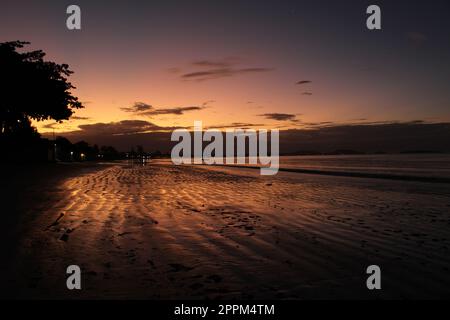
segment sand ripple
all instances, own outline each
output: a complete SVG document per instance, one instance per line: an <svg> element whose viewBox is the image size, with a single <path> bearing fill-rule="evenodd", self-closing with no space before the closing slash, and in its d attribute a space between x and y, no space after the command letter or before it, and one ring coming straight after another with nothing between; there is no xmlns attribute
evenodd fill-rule
<svg viewBox="0 0 450 320"><path fill-rule="evenodd" d="M449 256L450 214L450 191L448 186L414 182L386 181L340 177L327 177L288 173L281 173L274 177L262 177L250 169L199 167L181 167L154 164L144 167L114 166L88 174L68 179L56 188L47 191L38 211L30 204L36 215L23 238L14 279L18 279L19 295L28 297L137 298L277 298L285 299L334 298L384 298L439 297L450 293ZM79 264L83 272L83 291L75 293L65 289L65 267L70 264ZM365 268L372 264L380 264L383 274L383 290L375 293L365 289Z"/></svg>

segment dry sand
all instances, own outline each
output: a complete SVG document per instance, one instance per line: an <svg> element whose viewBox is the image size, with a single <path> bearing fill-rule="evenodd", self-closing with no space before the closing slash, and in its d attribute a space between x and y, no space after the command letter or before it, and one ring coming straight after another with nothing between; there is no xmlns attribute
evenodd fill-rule
<svg viewBox="0 0 450 320"><path fill-rule="evenodd" d="M19 184L16 196L9 199L11 209L1 214L17 216L2 236L4 256L2 290L2 297L41 298L236 299L244 298L257 299L444 298L450 295L450 184L441 184L313 175L281 172L273 177L259 177L259 170L236 168L197 166L176 166L155 163L146 166L108 165L66 170L45 180L31 177L25 189ZM80 265L82 272L82 291L66 290L66 267L71 264ZM366 267L373 264L380 265L382 272L382 291L369 291L366 287Z"/></svg>

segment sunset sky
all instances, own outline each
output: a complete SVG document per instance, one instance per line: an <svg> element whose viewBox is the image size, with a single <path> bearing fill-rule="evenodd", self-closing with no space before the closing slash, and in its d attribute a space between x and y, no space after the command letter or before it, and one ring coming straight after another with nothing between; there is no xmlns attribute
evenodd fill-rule
<svg viewBox="0 0 450 320"><path fill-rule="evenodd" d="M0 41L24 40L32 42L28 49L43 49L47 54L47 59L69 64L74 73L70 80L77 88L74 92L85 105L85 109L76 112L74 119L54 126L52 122L35 123L41 133L98 129L99 125L104 129L116 133L127 126L126 120L146 131L192 126L194 120L202 120L206 127L248 126L274 128L310 128L340 124L398 121L446 122L450 120L450 89L450 26L448 1L375 1L382 9L382 31L369 31L365 25L368 1L216 1L94 1L76 1L2 1L0 13ZM66 8L70 4L79 4L82 14L82 31L70 31L65 28Z"/></svg>

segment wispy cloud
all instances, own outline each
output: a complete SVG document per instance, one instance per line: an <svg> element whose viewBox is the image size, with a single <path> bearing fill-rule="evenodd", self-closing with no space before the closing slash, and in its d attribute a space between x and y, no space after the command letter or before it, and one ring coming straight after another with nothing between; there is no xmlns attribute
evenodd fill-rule
<svg viewBox="0 0 450 320"><path fill-rule="evenodd" d="M257 116L265 117L266 119L280 121L298 121L296 120L296 116L295 114L277 113L265 113Z"/></svg>
<svg viewBox="0 0 450 320"><path fill-rule="evenodd" d="M70 120L87 120L91 119L88 117L76 116L72 116L71 115Z"/></svg>
<svg viewBox="0 0 450 320"><path fill-rule="evenodd" d="M226 124L221 124L212 126L208 126L203 129L219 129L236 128L245 129L257 127L263 127L266 125L262 124L246 123L236 122L232 122L234 123Z"/></svg>
<svg viewBox="0 0 450 320"><path fill-rule="evenodd" d="M215 101L210 100L203 102L201 106L187 106L183 107L163 108L155 108L151 105L146 103L140 102L135 102L132 106L128 107L122 107L121 110L127 112L132 113L136 115L145 116L149 117L161 115L181 115L187 112L201 110L206 108Z"/></svg>
<svg viewBox="0 0 450 320"><path fill-rule="evenodd" d="M230 77L235 76L241 74L260 73L272 71L272 68L266 68L260 67L258 68L243 68L237 69L233 68L229 68L209 69L209 70L186 73L181 76L184 80L193 80L200 81L209 80L226 77Z"/></svg>
<svg viewBox="0 0 450 320"><path fill-rule="evenodd" d="M400 121L369 121L365 118L361 118L357 119L353 119L348 122L334 122L330 121L314 122L299 122L298 126L303 128L310 129L319 129L335 127L340 127L347 126L345 127L362 126L373 126L396 125L401 125L405 126L410 125L426 124L425 120L417 120L404 122Z"/></svg>
<svg viewBox="0 0 450 320"><path fill-rule="evenodd" d="M333 126L337 125L336 123L329 121L323 121L321 122L303 122L299 123L299 125L305 128L313 128L315 129L320 128L324 128Z"/></svg>
<svg viewBox="0 0 450 320"><path fill-rule="evenodd" d="M295 84L299 85L303 85L312 83L312 81L308 80L303 80L299 81Z"/></svg>
<svg viewBox="0 0 450 320"><path fill-rule="evenodd" d="M268 72L273 70L273 68L261 67L245 67L239 66L241 59L238 57L227 57L227 58L216 60L208 60L208 59L193 61L190 65L198 69L189 72L185 72L180 75L181 79L188 81L202 81L209 80L226 77L230 77L243 74L247 74ZM177 68L170 68L173 69L179 69Z"/></svg>
<svg viewBox="0 0 450 320"><path fill-rule="evenodd" d="M215 100L209 100L204 102L203 101L202 106L203 108L207 108L208 107L212 104L216 102Z"/></svg>
<svg viewBox="0 0 450 320"><path fill-rule="evenodd" d="M59 124L55 122L56 123L49 123L42 126L42 128L49 129L55 129L55 126Z"/></svg>
<svg viewBox="0 0 450 320"><path fill-rule="evenodd" d="M180 107L168 108L156 109L144 112L139 113L140 115L147 116L168 115L181 115L187 112L201 110L207 107L203 106L187 106L185 107Z"/></svg>
<svg viewBox="0 0 450 320"><path fill-rule="evenodd" d="M149 104L142 102L135 102L132 106L128 107L122 107L121 110L126 112L135 113L139 113L148 111L153 109L153 106Z"/></svg>

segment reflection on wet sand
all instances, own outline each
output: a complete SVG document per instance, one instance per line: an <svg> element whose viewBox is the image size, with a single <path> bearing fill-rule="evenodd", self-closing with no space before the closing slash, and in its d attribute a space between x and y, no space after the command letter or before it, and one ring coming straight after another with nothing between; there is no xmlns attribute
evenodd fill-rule
<svg viewBox="0 0 450 320"><path fill-rule="evenodd" d="M245 169L184 166L178 167L167 164L152 164L145 166L115 165L64 180L62 184L46 190L39 203L24 204L33 215L20 239L20 249L13 260L14 270L9 282L18 296L32 297L117 298L266 298L299 299L307 298L436 297L449 293L450 278L448 271L450 260L448 253L450 228L449 205L450 186L420 183L282 173L274 177L260 177L257 170ZM382 267L384 288L376 293L367 291L365 268L373 263ZM81 291L68 291L65 286L65 268L71 264L80 265L83 274Z"/></svg>

